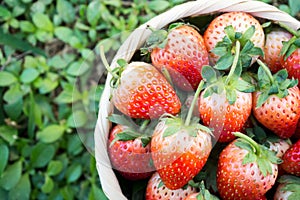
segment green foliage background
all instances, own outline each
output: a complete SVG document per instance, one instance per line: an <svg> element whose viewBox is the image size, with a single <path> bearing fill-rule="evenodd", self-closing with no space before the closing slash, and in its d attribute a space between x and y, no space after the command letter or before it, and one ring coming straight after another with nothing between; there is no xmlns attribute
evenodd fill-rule
<svg viewBox="0 0 300 200"><path fill-rule="evenodd" d="M95 160L93 156L93 131L96 121L99 100L103 87L104 77L96 76L100 73L98 45L104 45L108 55L112 54L126 38L131 31L154 16L186 0L154 0L150 1L142 0L125 1L117 0L95 0L91 1L77 0L5 0L0 3L0 127L0 199L14 199L18 200L35 199L106 199L101 187L95 165ZM299 16L300 3L296 0L281 1L263 0L274 5L294 16Z"/></svg>

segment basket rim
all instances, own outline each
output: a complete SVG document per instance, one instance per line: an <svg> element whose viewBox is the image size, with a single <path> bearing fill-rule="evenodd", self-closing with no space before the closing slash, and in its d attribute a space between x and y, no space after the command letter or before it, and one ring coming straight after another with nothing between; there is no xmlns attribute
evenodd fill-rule
<svg viewBox="0 0 300 200"><path fill-rule="evenodd" d="M174 21L187 17L213 14L225 12L240 11L248 13L256 17L262 18L277 22L280 22L296 30L300 28L300 22L286 13L271 5L259 1L253 0L199 0L195 1L190 1L176 6L162 13L151 19L134 30L120 47L113 59L111 63L111 68L117 66L117 60L120 58L130 61L130 60L137 49L144 43L146 39L152 32L146 28L150 26L156 29L159 29ZM110 100L112 90L109 83L112 77L108 74L103 92L100 100L98 118L94 133L96 165L102 188L104 192L109 199L115 199L122 200L127 198L122 193L119 183L112 169L107 151L107 142L109 131L111 127L111 123L107 120L107 116L113 112L113 106Z"/></svg>

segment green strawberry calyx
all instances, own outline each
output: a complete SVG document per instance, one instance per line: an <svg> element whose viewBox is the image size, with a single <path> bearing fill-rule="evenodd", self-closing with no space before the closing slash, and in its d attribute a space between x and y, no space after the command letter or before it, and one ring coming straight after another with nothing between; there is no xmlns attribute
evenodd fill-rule
<svg viewBox="0 0 300 200"><path fill-rule="evenodd" d="M190 180L188 183L189 186L199 189L199 192L197 196L196 195L197 200L217 200L220 199L210 193L209 190L206 189L203 179L201 182L195 182L194 180Z"/></svg>
<svg viewBox="0 0 300 200"><path fill-rule="evenodd" d="M181 130L187 130L190 135L194 137L198 136L197 135L197 130L201 130L208 133L212 135L212 134L211 130L207 127L199 123L199 118L197 117L193 117L193 110L195 106L200 93L203 88L204 83L205 82L201 81L196 91L190 107L187 114L186 118L184 119L179 118L167 113L163 115L159 120L164 121L167 126L166 130L164 132L163 137L165 137L173 135L177 133Z"/></svg>
<svg viewBox="0 0 300 200"><path fill-rule="evenodd" d="M289 95L288 89L293 87L298 84L298 80L294 79L295 78L289 79L288 78L288 73L286 69L283 69L279 71L273 75L272 74L270 70L262 61L258 59L257 61L260 66L258 70L258 85L257 83L258 88L257 90L261 92L258 98L257 107L261 107L267 100L271 95L275 95L279 97L280 98L284 98L288 95Z"/></svg>
<svg viewBox="0 0 300 200"><path fill-rule="evenodd" d="M280 183L285 185L281 188L281 191L287 191L291 192L287 199L290 200L295 200L299 199L300 193L300 178L292 175L282 175L278 180L279 184Z"/></svg>
<svg viewBox="0 0 300 200"><path fill-rule="evenodd" d="M110 146L112 146L115 142L120 141L128 141L138 139L140 139L142 143L142 146L145 147L148 145L151 140L152 127L150 125L149 127L150 120L144 120L142 121L140 126L136 125L133 121L131 121L124 116L124 115L113 114L107 117L107 119L116 124L122 125L126 127L123 131L117 134L116 135L114 139L111 143Z"/></svg>
<svg viewBox="0 0 300 200"><path fill-rule="evenodd" d="M267 176L268 174L272 174L272 164L278 164L282 163L282 160L276 156L275 152L273 152L268 149L264 146L259 144L253 140L253 139L243 133L237 132L232 133L237 137L238 137L237 141L233 144L238 147L244 149L248 151L248 153L244 158L242 164L244 165L250 163L257 163L258 166L263 176Z"/></svg>
<svg viewBox="0 0 300 200"><path fill-rule="evenodd" d="M280 55L284 56L284 60L285 60L294 52L298 49L300 48L300 31L296 31L290 27L282 23L279 23L279 27L280 26L286 30L294 36L288 41L283 41L283 46L281 50Z"/></svg>
<svg viewBox="0 0 300 200"><path fill-rule="evenodd" d="M220 57L217 62L214 68L220 70L227 70L233 65L234 59L236 53L236 48L238 41L240 44L239 48L240 52L240 57L238 65L243 69L251 66L253 56L263 56L263 51L260 47L255 47L253 42L250 40L253 36L255 32L255 25L250 27L243 33L239 32L235 32L235 31L232 25L230 25L224 28L225 36L222 41L218 42L215 47L211 52L212 52Z"/></svg>
<svg viewBox="0 0 300 200"><path fill-rule="evenodd" d="M242 68L240 64L240 42L236 40L235 53L233 60L232 65L228 74L229 75L223 75L224 73L210 66L203 66L202 69L201 74L205 82L205 86L204 98L210 96L214 93L221 94L225 91L226 97L230 105L234 104L236 100L237 96L237 91L249 93L255 91L255 88L253 84L244 80L241 78L242 72Z"/></svg>

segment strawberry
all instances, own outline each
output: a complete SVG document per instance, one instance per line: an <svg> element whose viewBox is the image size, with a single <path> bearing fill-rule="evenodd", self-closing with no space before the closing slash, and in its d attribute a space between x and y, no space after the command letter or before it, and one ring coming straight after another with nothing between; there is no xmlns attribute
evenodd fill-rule
<svg viewBox="0 0 300 200"><path fill-rule="evenodd" d="M273 76L265 64L258 60L260 66L258 73L259 85L258 83L259 89L253 94L253 113L255 117L260 123L280 137L283 138L287 138L291 137L294 133L296 129L297 123L300 116L300 91L296 85L298 81L287 79L287 74L286 70L280 70Z"/></svg>
<svg viewBox="0 0 300 200"><path fill-rule="evenodd" d="M285 68L288 72L290 78L292 78L292 77L300 81L300 32L298 32L282 24L279 24L282 26L294 36L288 41L284 42L283 41L283 46L281 50L281 54L282 58L281 57L280 63L284 69ZM299 83L298 81L298 86L300 86Z"/></svg>
<svg viewBox="0 0 300 200"><path fill-rule="evenodd" d="M161 179L158 173L156 171L152 176L148 182L146 190L146 200L159 200L157 199L166 200L182 200L186 198L189 195L196 192L196 189L190 186L184 187L186 188L181 188L174 190L172 190L165 186L161 180Z"/></svg>
<svg viewBox="0 0 300 200"><path fill-rule="evenodd" d="M253 140L244 134L236 132L234 135L240 137L233 141L227 146L224 148L219 157L217 173L217 186L221 198L228 200L232 199L236 200L261 199L265 194L274 184L277 177L277 165L281 160L275 156L275 154L263 146L258 144Z"/></svg>
<svg viewBox="0 0 300 200"><path fill-rule="evenodd" d="M108 118L112 121L119 123L111 130L109 139L108 144L108 153L113 167L125 178L131 180L138 180L147 178L151 176L155 170L151 164L150 139L148 136L138 133L126 119L117 115L113 115ZM139 131L141 132L146 131L142 129L143 125Z"/></svg>
<svg viewBox="0 0 300 200"><path fill-rule="evenodd" d="M180 111L181 105L180 101L173 88L158 70L150 64L142 62L132 62L128 64L123 60L117 60L120 67L116 67L115 69L111 70L105 58L103 51L101 51L101 57L106 67L112 76L111 85L114 90L113 91L112 101L115 107L124 114L132 118L139 118L143 119L158 118L165 113L176 114Z"/></svg>
<svg viewBox="0 0 300 200"><path fill-rule="evenodd" d="M193 101L186 118L185 122L180 118L169 116L162 117L159 122L154 131L151 142L151 148L153 163L166 187L173 190L179 189L188 183L202 168L206 162L212 148L210 130L197 122L200 120L196 117L194 121L191 119L194 106L199 95L203 82L201 82L198 88Z"/></svg>
<svg viewBox="0 0 300 200"><path fill-rule="evenodd" d="M289 175L284 175L280 177L278 181L280 183L277 188L274 196L274 200L295 200L299 199L300 195L300 178L295 176Z"/></svg>
<svg viewBox="0 0 300 200"><path fill-rule="evenodd" d="M233 64L228 75L224 76L217 76L217 72L212 67L208 66L203 67L202 74L203 77L206 82L206 88L200 97L199 108L200 117L204 125L212 127L215 138L220 142L231 142L235 137L231 132L241 131L249 116L250 116L252 105L252 96L251 92L255 89L253 85L241 79L240 74L242 70L242 66L238 64L240 60L240 48L239 41L237 41L236 53L235 55Z"/></svg>
<svg viewBox="0 0 300 200"><path fill-rule="evenodd" d="M275 73L280 70L283 69L282 65L280 62L283 57L281 56L279 56L282 48L283 46L282 42L284 41L288 41L292 36L291 34L286 31L282 30L274 30L272 31L266 35L266 42L264 48L264 52L265 56L264 61L270 69L272 73Z"/></svg>
<svg viewBox="0 0 300 200"><path fill-rule="evenodd" d="M202 78L201 75L201 69L203 65L208 65L208 53L204 44L202 36L198 33L196 29L191 26L180 23L170 24L168 31L162 30L154 31L153 33L146 42L146 46L145 49L151 52L151 56L152 64L160 70L166 69L170 74L175 84L182 89L188 91L196 90Z"/></svg>
<svg viewBox="0 0 300 200"><path fill-rule="evenodd" d="M214 129L213 133L219 142L227 142L232 141L235 137L231 132L241 131L249 116L250 116L252 105L252 97L251 93L245 93L237 91L237 95L235 103L231 105L226 98L225 93L219 94L215 93L208 97L204 98L205 91L201 94L200 105L199 107L200 117L204 124L205 125L213 128Z"/></svg>
<svg viewBox="0 0 300 200"><path fill-rule="evenodd" d="M260 24L254 17L249 14L242 12L228 12L230 13L225 13L217 17L210 23L205 32L203 36L206 47L209 53L209 58L212 64L215 64L223 60L224 56L227 56L231 54L232 46L234 43L234 39L238 39L241 43L242 48L246 46L249 47L250 41L252 44L250 45L263 49L265 39L264 36L264 32ZM226 35L227 30L226 29L229 25L234 31L239 33L237 34L230 34L229 38L232 40L226 46L220 46L219 51L213 50L217 45ZM254 59L248 56L241 56L243 59L242 63L247 63L248 66ZM253 48L250 53L245 47L243 53L254 55ZM241 37L241 33L244 33L244 37ZM224 63L220 66L224 67ZM261 54L262 50L258 52ZM256 59L259 56L255 56Z"/></svg>
<svg viewBox="0 0 300 200"><path fill-rule="evenodd" d="M283 163L281 165L282 168L287 172L294 175L299 176L300 176L300 140L299 140L291 146L285 153L282 158L283 159Z"/></svg>

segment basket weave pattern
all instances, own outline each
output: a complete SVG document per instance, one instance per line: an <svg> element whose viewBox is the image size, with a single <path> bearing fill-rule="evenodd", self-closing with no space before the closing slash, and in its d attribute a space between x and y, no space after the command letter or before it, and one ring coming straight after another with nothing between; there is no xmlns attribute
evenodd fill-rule
<svg viewBox="0 0 300 200"><path fill-rule="evenodd" d="M199 0L185 3L175 7L153 18L149 21L133 31L117 52L111 64L112 69L117 65L116 61L121 58L130 61L135 51L142 46L151 33L151 31L147 29L147 26L151 26L155 29L160 29L177 20L187 17L205 15L209 15L215 13L238 11L246 12L254 16L285 24L290 27L296 30L300 28L300 22L289 15L268 4L253 0ZM112 169L107 152L107 141L109 132L111 125L107 118L113 111L113 106L109 99L112 93L112 90L109 83L112 78L108 74L105 87L101 98L97 123L94 134L95 142L95 155L97 164L97 168L103 190L110 200L122 200L127 198L122 193L117 179Z"/></svg>

